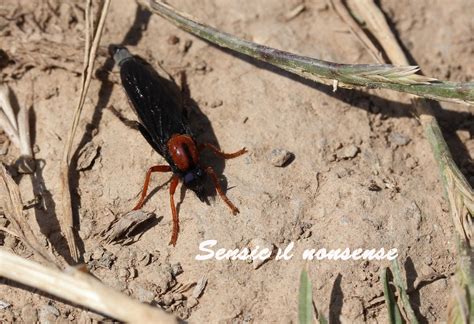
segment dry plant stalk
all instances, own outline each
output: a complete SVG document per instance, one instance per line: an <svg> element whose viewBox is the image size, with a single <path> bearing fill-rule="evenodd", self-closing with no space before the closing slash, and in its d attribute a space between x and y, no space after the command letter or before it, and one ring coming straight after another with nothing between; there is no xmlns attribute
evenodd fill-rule
<svg viewBox="0 0 474 324"><path fill-rule="evenodd" d="M28 114L28 104L20 106L17 116L16 117L10 101L10 90L8 86L4 84L0 84L0 128L4 130L10 140L20 151L20 163L19 171L22 173L30 173L34 172L35 166L33 159L33 153L31 143L30 128Z"/></svg>
<svg viewBox="0 0 474 324"><path fill-rule="evenodd" d="M348 26L351 32L364 46L368 51L373 58L379 63L383 63L384 61L382 56L380 52L373 43L363 31L359 24L353 20L350 13L347 8L344 4L343 0L328 0L329 4L333 9Z"/></svg>
<svg viewBox="0 0 474 324"><path fill-rule="evenodd" d="M43 263L50 264L56 264L53 260L51 251L47 251L37 240L37 236L33 231L28 223L28 218L25 217L23 210L23 204L18 186L8 173L3 164L0 164L0 201L3 208L3 212L5 216L11 224L12 229L0 228L0 229L20 239Z"/></svg>
<svg viewBox="0 0 474 324"><path fill-rule="evenodd" d="M381 10L379 10L373 0L347 0L348 5L358 14L358 17L362 17L366 23L368 28L384 49L393 64L407 64L409 63L403 51L399 45L386 20Z"/></svg>
<svg viewBox="0 0 474 324"><path fill-rule="evenodd" d="M97 26L94 28L92 8L92 0L86 0L86 29L85 33L86 39L84 58L84 63L81 82L81 92L75 112L72 125L70 129L63 153L63 158L61 162L61 167L60 171L61 175L62 195L62 213L59 219L61 227L64 232L70 251L72 258L77 261L79 260L79 251L75 242L74 224L71 197L69 173L74 136L77 130L81 114L92 77L95 59L97 51L103 31L108 10L111 0L100 1L100 9L99 7L100 17Z"/></svg>
<svg viewBox="0 0 474 324"><path fill-rule="evenodd" d="M68 301L75 304L81 305L121 321L131 323L179 323L173 316L158 308L147 305L134 300L123 294L118 292L103 284L92 276L72 267L67 268L64 272L56 269L52 269L32 261L24 259L11 253L0 249L0 276L43 291Z"/></svg>
<svg viewBox="0 0 474 324"><path fill-rule="evenodd" d="M467 252L470 248L472 241L472 216L474 212L474 191L456 165L445 141L438 123L433 114L431 106L427 101L411 96L412 101L420 117L421 122L439 168L446 195L450 205L451 216L460 240L457 277L461 279L455 281L454 296L450 303L448 313L448 322L453 323L460 319L464 322L468 322L471 315L473 304L472 298L474 291L471 280L471 258ZM390 29L382 12L372 0L348 0L356 12L367 21L369 28L380 43L393 63L398 64L408 64L408 61Z"/></svg>

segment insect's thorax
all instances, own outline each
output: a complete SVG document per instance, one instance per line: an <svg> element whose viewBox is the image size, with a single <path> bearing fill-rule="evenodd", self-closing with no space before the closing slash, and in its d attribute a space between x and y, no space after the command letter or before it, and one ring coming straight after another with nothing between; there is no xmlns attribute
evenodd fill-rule
<svg viewBox="0 0 474 324"><path fill-rule="evenodd" d="M175 134L168 140L167 145L169 154L174 164L181 173L184 173L197 167L199 162L199 155L198 150L194 141L189 135Z"/></svg>

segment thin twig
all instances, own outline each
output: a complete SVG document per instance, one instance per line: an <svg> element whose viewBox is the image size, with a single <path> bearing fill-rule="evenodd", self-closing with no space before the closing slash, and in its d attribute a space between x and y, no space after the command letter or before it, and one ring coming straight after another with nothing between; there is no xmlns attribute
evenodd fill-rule
<svg viewBox="0 0 474 324"><path fill-rule="evenodd" d="M74 137L79 123L80 117L92 76L97 49L99 45L109 7L111 1L107 0L103 1L99 10L100 16L97 28L93 33L91 29L93 25L93 16L91 12L92 3L91 0L86 0L86 38L84 64L81 83L82 83L81 91L77 106L75 111L72 125L70 129L63 153L63 158L61 162L62 205L62 213L60 220L61 226L69 246L72 258L77 261L79 258L79 252L76 244L73 226L74 226L70 187L69 170ZM92 42L90 35L93 35Z"/></svg>
<svg viewBox="0 0 474 324"><path fill-rule="evenodd" d="M149 0L136 0L141 4L147 7L150 11L163 17L182 29L219 46L230 49L268 63L308 79L329 85L333 85L333 80L337 80L339 87L347 87L362 86L370 88L385 88L433 99L474 104L474 82L460 83L436 80L436 79L415 74L420 69L415 66L402 66L358 64L339 64L302 56L268 47L244 40L201 23L187 15L176 10L172 7L159 1Z"/></svg>

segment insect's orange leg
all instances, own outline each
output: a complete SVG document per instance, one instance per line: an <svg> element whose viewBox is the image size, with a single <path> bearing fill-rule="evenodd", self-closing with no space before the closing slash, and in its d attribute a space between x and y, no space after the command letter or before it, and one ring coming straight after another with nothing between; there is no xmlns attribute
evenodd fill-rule
<svg viewBox="0 0 474 324"><path fill-rule="evenodd" d="M221 186L220 185L217 177L212 167L209 167L205 169L205 171L211 178L218 193L221 198L229 207L231 209L233 214L235 215L239 213L239 209L230 201L223 191Z"/></svg>
<svg viewBox="0 0 474 324"><path fill-rule="evenodd" d="M242 149L236 152L232 153L225 153L215 146L209 143L205 143L200 145L199 146L199 151L201 151L207 148L211 150L212 150L215 155L224 159L230 159L235 158L244 154L248 152L246 148L242 148Z"/></svg>
<svg viewBox="0 0 474 324"><path fill-rule="evenodd" d="M140 199L136 206L132 209L135 210L141 209L144 203L147 193L147 191L151 175L151 173L156 172L170 172L172 171L170 166L164 165L158 165L152 167L148 169Z"/></svg>
<svg viewBox="0 0 474 324"><path fill-rule="evenodd" d="M176 189L179 182L179 177L175 175L172 179L171 181L170 188L170 203L172 212L173 222L173 230L171 239L169 243L169 245L171 245L175 246L176 244L177 239L179 231L179 221L177 212L176 207L174 201L174 194Z"/></svg>

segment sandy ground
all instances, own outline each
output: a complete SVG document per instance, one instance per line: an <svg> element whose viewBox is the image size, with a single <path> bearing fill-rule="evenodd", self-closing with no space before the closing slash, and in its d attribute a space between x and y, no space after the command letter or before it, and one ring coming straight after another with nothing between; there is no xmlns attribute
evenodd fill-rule
<svg viewBox="0 0 474 324"><path fill-rule="evenodd" d="M85 260L94 276L130 296L160 306L193 323L296 323L298 282L301 269L308 266L316 307L334 322L388 322L380 274L388 261L303 261L300 256L305 248L397 248L409 287L412 304L421 322L445 321L456 256L453 230L436 165L421 127L403 95L386 91L337 90L311 82L219 49L181 31L163 19L138 9L134 1L117 0L112 2L96 68L76 139L73 203L79 224ZM43 198L43 204L27 212L32 224L51 241L55 253L68 257L57 219L60 208L59 163L79 91L84 25L82 1L4 1L0 4L0 50L10 58L1 60L0 79L11 86L20 104L26 104L28 95L33 95L33 133L38 172L32 177L15 175L26 201L39 193ZM203 161L217 170L230 198L241 211L234 217L219 198L210 197L210 205L201 202L192 192L177 192L181 230L176 248L168 246L171 229L167 176L154 174L144 210L157 215L135 244L104 244L100 233L136 203L147 167L164 162L135 130L126 127L109 109L112 105L128 119L134 118L106 50L109 43L121 43L156 67L160 64L173 76L186 73L192 123L198 140L218 143L223 150L231 152L245 146L250 151L246 156L223 162L206 153ZM300 1L171 1L175 7L225 31L262 44L334 62L372 63L373 59L324 0L306 1L306 10L288 22L284 16ZM471 0L436 1L391 0L380 3L406 50L428 76L455 81L473 80L474 33L473 10ZM0 300L10 305L0 311L1 322L97 322L105 318L39 292L1 280ZM473 184L474 120L466 107L443 103L436 112L457 162ZM195 260L200 242L214 238L222 248L244 248L257 238L282 249L293 241L295 257L288 261L269 260L257 269L250 263L242 261ZM2 247L29 258L32 254L12 236L0 234ZM273 149L284 149L294 154L294 160L284 168L272 165ZM194 283L205 276L209 282L199 299L192 297L193 288L180 293L179 286ZM0 161L13 166L19 153L11 144ZM435 278L412 289L421 278Z"/></svg>

